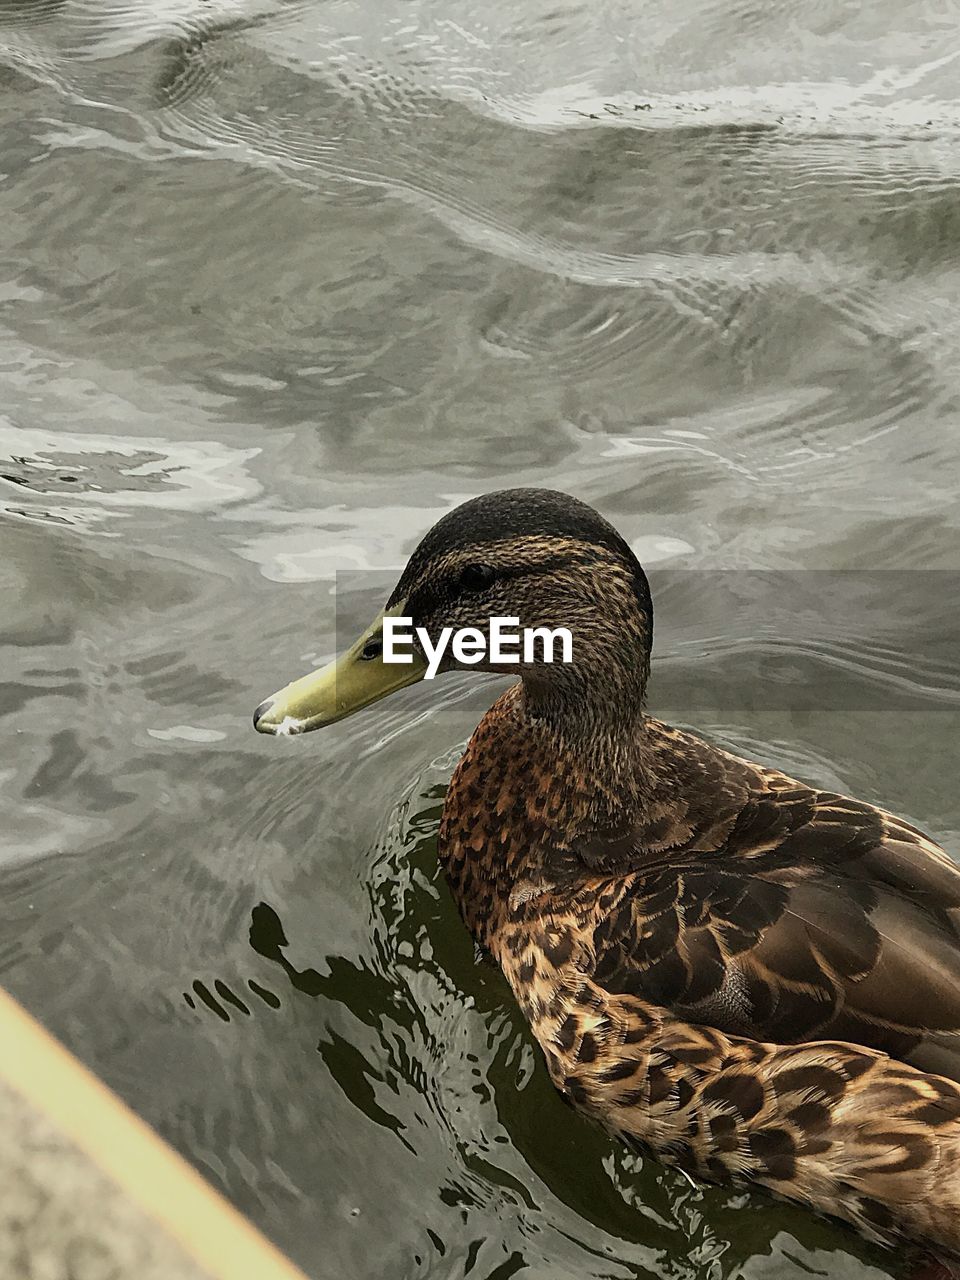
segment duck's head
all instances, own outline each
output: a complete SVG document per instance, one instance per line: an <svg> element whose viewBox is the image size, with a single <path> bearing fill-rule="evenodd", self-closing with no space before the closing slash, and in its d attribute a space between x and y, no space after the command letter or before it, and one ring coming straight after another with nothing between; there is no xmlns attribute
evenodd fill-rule
<svg viewBox="0 0 960 1280"><path fill-rule="evenodd" d="M521 675L528 710L572 732L579 722L614 721L638 715L648 673L653 611L644 571L620 534L590 506L564 493L538 489L515 489L491 493L468 501L441 518L417 547L384 609L350 649L332 663L289 684L257 707L253 721L261 733L300 733L331 724L424 677L444 629L476 628L485 641L481 653L459 656L451 639L434 665L437 672L460 669ZM535 637L526 658L522 642L509 646L521 660L508 666L490 661L491 618L518 619L510 633L538 628L570 631L572 656L566 663L559 638L548 663L544 644ZM414 637L412 645L395 645L395 651L412 655L412 661L401 664L384 661L384 620L410 618ZM416 628L421 628L428 641L416 640Z"/></svg>

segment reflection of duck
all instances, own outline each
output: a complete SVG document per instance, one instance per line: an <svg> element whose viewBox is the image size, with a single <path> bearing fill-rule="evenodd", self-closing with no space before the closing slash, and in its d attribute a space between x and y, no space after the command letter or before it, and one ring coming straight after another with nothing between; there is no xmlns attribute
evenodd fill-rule
<svg viewBox="0 0 960 1280"><path fill-rule="evenodd" d="M450 783L440 833L441 858L463 917L477 940L496 957L534 1031L557 1087L606 1126L704 1179L743 1178L847 1220L873 1239L913 1238L960 1255L960 1034L960 871L935 844L906 823L870 805L806 786L644 715L653 616L645 575L624 540L595 511L564 494L518 489L481 497L444 516L415 551L388 604L386 614L409 616L435 640L442 626L487 628L490 616L518 618L522 627L568 627L575 641L571 664L531 661L480 722ZM300 732L331 723L424 676L422 654L407 666L382 662L382 616L335 665L295 682L259 707L254 722L264 732Z"/></svg>

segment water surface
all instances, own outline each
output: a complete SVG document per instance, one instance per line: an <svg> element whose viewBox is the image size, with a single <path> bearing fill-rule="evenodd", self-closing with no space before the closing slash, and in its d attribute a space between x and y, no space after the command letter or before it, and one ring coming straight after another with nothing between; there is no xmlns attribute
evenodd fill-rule
<svg viewBox="0 0 960 1280"><path fill-rule="evenodd" d="M956 5L916 3L503 0L260 0L6 0L0 11L0 540L0 714L4 725L1 980L315 1277L588 1278L895 1276L895 1261L830 1223L743 1193L703 1188L627 1153L558 1101L497 972L477 964L434 862L443 784L497 682L442 680L308 740L261 740L249 725L257 701L335 646L335 574L396 568L439 513L480 490L529 483L565 488L596 504L623 530L651 570L659 618L652 706L802 778L887 804L959 851L957 676L942 645L959 564L956 439L960 416L960 125ZM826 595L713 591L723 571L778 573L901 571L852 625L834 573ZM339 628L365 623L376 592L341 592ZM754 675L774 655L781 678L776 697Z"/></svg>

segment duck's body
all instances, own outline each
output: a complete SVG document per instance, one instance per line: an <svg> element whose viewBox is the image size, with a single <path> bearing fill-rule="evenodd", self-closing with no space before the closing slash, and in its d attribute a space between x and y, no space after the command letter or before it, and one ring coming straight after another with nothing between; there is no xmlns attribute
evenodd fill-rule
<svg viewBox="0 0 960 1280"><path fill-rule="evenodd" d="M556 1087L609 1128L704 1180L750 1179L785 1197L818 1206L888 1244L900 1237L925 1240L960 1255L960 1088L934 1071L960 1077L960 953L951 920L960 916L960 872L915 828L871 806L806 786L650 719L637 726L637 751L654 783L643 814L631 829L597 830L589 816L598 798L579 761L526 717L518 686L508 691L483 719L451 781L440 834L440 857L462 915L477 941L496 957L540 1045ZM715 806L696 803L708 778ZM602 808L613 798L597 778Z"/></svg>
<svg viewBox="0 0 960 1280"><path fill-rule="evenodd" d="M565 495L519 490L477 499L445 517L418 548L388 605L431 629L517 614L524 625L570 625L580 645L570 666L523 665L521 682L502 696L479 724L450 783L440 833L440 856L459 909L476 940L496 958L527 1017L557 1088L607 1127L704 1179L743 1178L845 1220L879 1241L916 1240L944 1255L960 1257L960 869L924 834L878 808L802 784L649 718L643 709L653 619L645 580L626 543L595 512ZM378 663L377 622L330 675L306 677L258 709L258 726L277 733L325 724L412 680Z"/></svg>

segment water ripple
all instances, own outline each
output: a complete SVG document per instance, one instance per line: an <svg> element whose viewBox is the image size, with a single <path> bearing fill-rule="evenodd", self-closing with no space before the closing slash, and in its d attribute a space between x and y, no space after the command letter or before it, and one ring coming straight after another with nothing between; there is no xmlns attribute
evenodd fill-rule
<svg viewBox="0 0 960 1280"><path fill-rule="evenodd" d="M436 865L436 830L446 777L499 682L451 679L409 690L320 736L269 742L251 733L250 711L267 691L336 651L378 609L396 568L439 514L480 490L527 482L571 489L601 507L651 565L659 619L651 708L808 780L885 803L957 847L955 575L960 568L954 456L960 407L960 125L954 7L931 0L857 7L842 0L524 1L421 0L7 0L0 13L0 116L6 145L0 195L0 363L6 391L0 427L0 714L7 742L0 784L7 825L0 866L3 980L312 1273L425 1277L804 1277L814 1270L855 1280L888 1273L891 1262L831 1224L642 1163L559 1103L497 970L478 963ZM852 578L800 569L860 568Z"/></svg>

